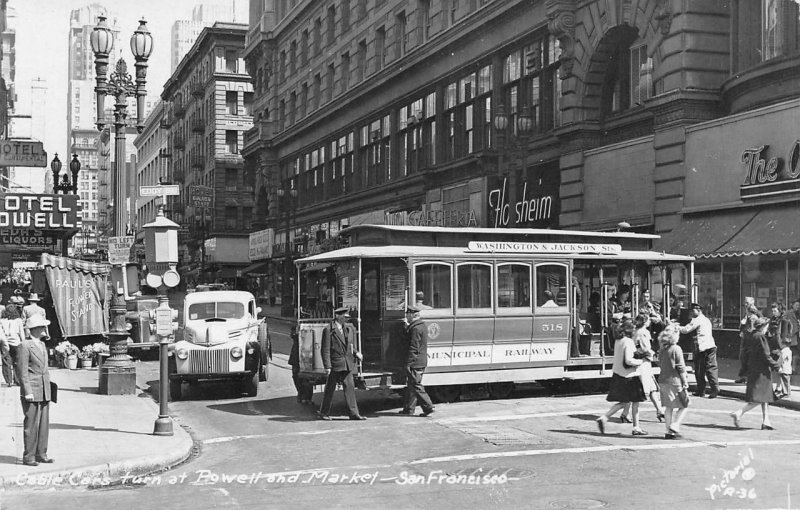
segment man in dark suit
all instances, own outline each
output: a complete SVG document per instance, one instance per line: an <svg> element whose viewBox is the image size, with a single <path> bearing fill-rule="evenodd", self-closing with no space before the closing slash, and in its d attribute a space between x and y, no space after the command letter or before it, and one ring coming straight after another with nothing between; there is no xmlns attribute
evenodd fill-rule
<svg viewBox="0 0 800 510"><path fill-rule="evenodd" d="M27 338L22 341L18 349L16 371L20 386L21 399L24 416L24 446L23 463L28 466L36 466L40 463L52 463L53 459L47 456L49 429L49 402L51 398L51 387L48 369L48 352L43 340L47 339L47 327L50 323L42 316L37 314L30 319L27 324L28 334Z"/></svg>
<svg viewBox="0 0 800 510"><path fill-rule="evenodd" d="M367 419L360 415L356 402L354 381L352 373L355 366L355 357L361 358L360 353L355 353L356 331L347 321L350 317L347 308L337 308L334 312L334 321L325 328L322 335L321 352L324 369L328 373L323 400L319 413L321 420L331 420L329 415L333 397L337 384L341 384L343 389L351 420L362 420Z"/></svg>
<svg viewBox="0 0 800 510"><path fill-rule="evenodd" d="M409 306L406 310L406 320L408 324L405 329L406 342L409 350L406 363L406 380L407 384L404 407L400 414L412 415L419 401L423 411L422 416L427 416L434 412L434 407L422 383L422 379L427 363L427 326L421 318L419 308Z"/></svg>

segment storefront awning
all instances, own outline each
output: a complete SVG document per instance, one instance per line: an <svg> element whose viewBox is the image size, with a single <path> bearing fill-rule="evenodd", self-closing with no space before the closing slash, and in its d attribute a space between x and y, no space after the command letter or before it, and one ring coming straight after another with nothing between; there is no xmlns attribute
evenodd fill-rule
<svg viewBox="0 0 800 510"><path fill-rule="evenodd" d="M241 276L261 274L266 274L268 269L269 261L259 261L237 271L237 276L241 277Z"/></svg>
<svg viewBox="0 0 800 510"><path fill-rule="evenodd" d="M698 258L711 258L774 254L784 254L800 252L800 206L793 204L786 206L776 206L757 209L751 208L726 212L721 212L707 216L685 217L677 228L657 241L654 249L681 254L692 255Z"/></svg>

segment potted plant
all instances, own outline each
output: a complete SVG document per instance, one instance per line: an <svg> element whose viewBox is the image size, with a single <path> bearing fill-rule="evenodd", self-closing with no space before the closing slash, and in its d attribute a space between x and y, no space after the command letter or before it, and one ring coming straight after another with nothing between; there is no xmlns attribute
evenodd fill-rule
<svg viewBox="0 0 800 510"><path fill-rule="evenodd" d="M66 368L73 369L77 369L78 360L77 356L79 352L78 348L70 342L65 340L61 342L56 346L55 350L62 362L62 365Z"/></svg>
<svg viewBox="0 0 800 510"><path fill-rule="evenodd" d="M86 344L81 350L79 356L81 367L85 369L91 368L95 354L94 350L92 345Z"/></svg>
<svg viewBox="0 0 800 510"><path fill-rule="evenodd" d="M92 345L93 351L95 354L97 360L97 364L98 368L102 366L106 358L108 358L110 354L109 345L103 342L97 342Z"/></svg>

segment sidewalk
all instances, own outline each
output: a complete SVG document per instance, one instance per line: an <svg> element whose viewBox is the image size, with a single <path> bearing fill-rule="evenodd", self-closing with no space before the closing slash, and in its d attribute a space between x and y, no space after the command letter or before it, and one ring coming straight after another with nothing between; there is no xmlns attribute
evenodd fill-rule
<svg viewBox="0 0 800 510"><path fill-rule="evenodd" d="M28 487L47 488L61 486L107 485L125 475L144 475L179 463L190 455L193 445L191 437L177 422L173 423L174 436L152 436L155 421L158 416L158 406L150 397L137 389L137 395L97 395L98 369L71 370L50 368L51 380L59 386L58 403L50 405L50 431L48 455L56 462L35 467L24 466L21 460L23 449L22 412L18 387L0 387L0 466L0 491Z"/></svg>
<svg viewBox="0 0 800 510"><path fill-rule="evenodd" d="M746 384L733 382L738 378L738 373L740 364L738 360L726 358L717 358L719 369L719 375L720 395L744 400L746 388ZM792 375L791 380L792 393L790 397L776 401L772 406L787 408L795 410L800 410L800 375ZM689 379L694 383L694 377L692 374ZM777 379L773 376L773 382Z"/></svg>

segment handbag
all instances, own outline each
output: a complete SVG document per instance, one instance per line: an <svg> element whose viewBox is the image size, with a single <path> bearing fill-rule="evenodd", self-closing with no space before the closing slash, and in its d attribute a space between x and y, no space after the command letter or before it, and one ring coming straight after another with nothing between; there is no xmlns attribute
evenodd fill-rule
<svg viewBox="0 0 800 510"><path fill-rule="evenodd" d="M690 403L690 398L687 390L684 387L678 394L678 398L682 406L687 407L689 407Z"/></svg>

